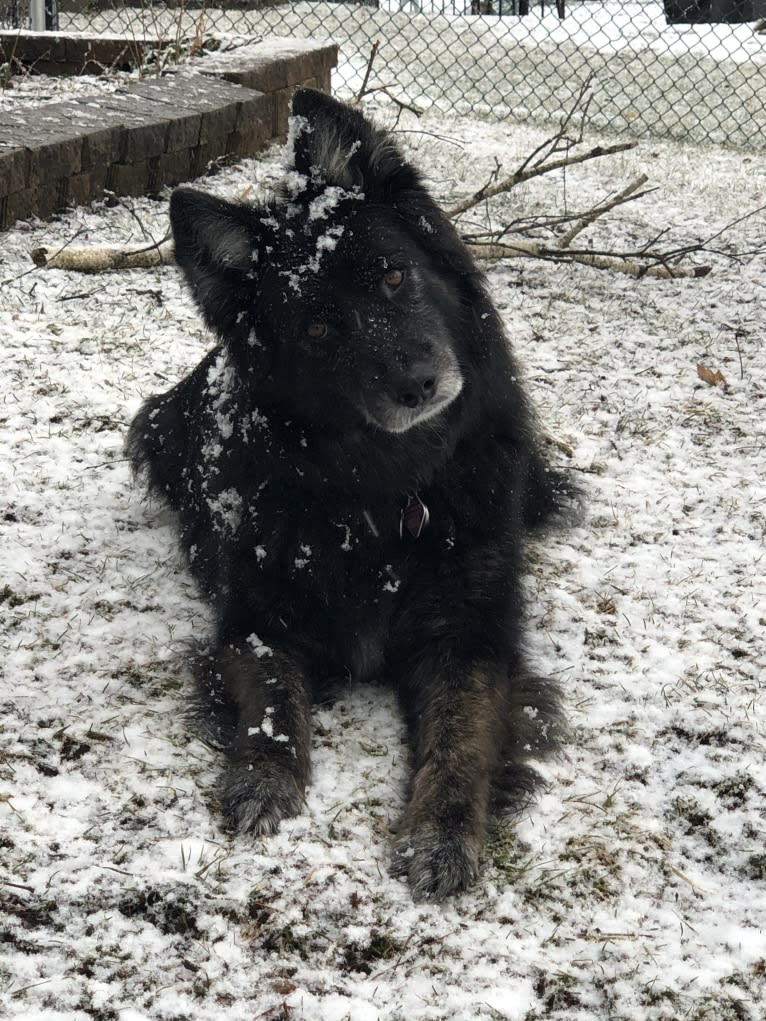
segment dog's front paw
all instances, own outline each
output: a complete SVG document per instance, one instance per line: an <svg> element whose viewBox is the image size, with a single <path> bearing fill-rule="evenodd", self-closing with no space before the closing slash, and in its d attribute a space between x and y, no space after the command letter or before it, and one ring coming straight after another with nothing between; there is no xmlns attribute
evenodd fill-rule
<svg viewBox="0 0 766 1021"><path fill-rule="evenodd" d="M305 801L303 793L290 770L278 764L267 762L256 762L252 764L237 764L230 767L225 774L221 800L228 828L233 831L258 835L268 835L276 832L282 820L301 814Z"/></svg>
<svg viewBox="0 0 766 1021"><path fill-rule="evenodd" d="M473 837L434 824L415 828L406 828L398 833L394 844L391 870L394 875L407 877L414 901L440 901L467 888L476 879L478 872L480 841Z"/></svg>

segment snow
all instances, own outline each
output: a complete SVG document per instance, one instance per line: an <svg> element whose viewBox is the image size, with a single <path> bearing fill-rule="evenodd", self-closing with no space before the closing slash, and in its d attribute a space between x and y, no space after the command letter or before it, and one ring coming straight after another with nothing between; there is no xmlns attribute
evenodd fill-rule
<svg viewBox="0 0 766 1021"><path fill-rule="evenodd" d="M580 522L530 546L527 578L529 659L565 687L571 735L561 760L545 765L549 789L519 820L492 833L476 888L443 905L414 905L404 884L388 875L390 829L402 807L408 770L403 730L392 693L372 685L343 689L339 703L314 710L314 777L303 813L270 838L224 834L214 795L218 756L184 724L185 650L209 628L209 614L177 552L171 516L132 485L121 445L142 396L166 388L199 360L212 343L172 267L86 277L34 268L27 253L37 246L140 241L167 228L167 201L138 200L72 211L51 223L22 224L5 235L0 261L1 370L0 608L3 646L0 687L0 983L6 1017L39 1021L292 1018L319 1021L482 1019L585 1021L759 1021L766 1007L765 760L762 714L766 661L765 500L766 258L762 252L731 262L724 253L764 249L764 212L742 220L717 239L706 279L640 281L583 267L520 260L490 268L489 280L547 431L573 450L568 463L587 488ZM499 203L495 217L589 207L644 171L659 189L587 230L594 243L628 249L667 230L663 243L678 245L711 236L764 201L766 162L761 155L651 141L630 152L527 184ZM511 171L546 135L539 128L440 116L435 109L402 136L441 201L470 193L494 171L494 155ZM202 182L210 191L234 197L276 180L279 150ZM723 373L727 385L708 385L696 375L698 363Z"/></svg>
<svg viewBox="0 0 766 1021"><path fill-rule="evenodd" d="M109 75L95 76L81 76L73 75L57 77L33 74L15 74L7 78L0 79L0 111L8 110L13 103L15 110L20 108L27 110L45 106L72 98L80 98L92 95L99 96L112 93L132 81L137 80L138 75L121 72L113 72Z"/></svg>
<svg viewBox="0 0 766 1021"><path fill-rule="evenodd" d="M273 655L273 650L268 646L254 633L253 633L246 638L248 643L257 657L260 658Z"/></svg>

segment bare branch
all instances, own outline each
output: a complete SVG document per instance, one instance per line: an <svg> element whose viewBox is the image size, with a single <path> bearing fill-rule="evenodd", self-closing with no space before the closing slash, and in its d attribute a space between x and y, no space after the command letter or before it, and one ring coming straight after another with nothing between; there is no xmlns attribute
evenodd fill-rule
<svg viewBox="0 0 766 1021"><path fill-rule="evenodd" d="M510 221L498 229L487 229L471 232L465 231L461 232L461 239L467 243L485 241L499 243L510 234L522 235L545 230L552 232L554 228L577 221L577 229L572 229L568 235L561 235L557 242L560 247L566 247L577 234L601 215L614 208L629 201L635 201L657 190L656 188L649 188L637 193L630 194L634 187L638 187L648 179L644 176L613 198L590 210L565 214L536 216L529 219L519 219ZM657 243L661 234L649 241L647 247ZM568 236L568 242L563 243Z"/></svg>
<svg viewBox="0 0 766 1021"><path fill-rule="evenodd" d="M406 110L414 114L418 117L422 116L422 111L417 107L398 98L390 90L394 84L386 84L388 85L369 86L366 91L367 95L377 92L381 92L387 96L392 102L398 106L400 112Z"/></svg>
<svg viewBox="0 0 766 1021"><path fill-rule="evenodd" d="M367 66L361 87L358 92L354 97L353 104L358 105L367 93L369 80L371 74L374 61L380 46L379 40L375 40L372 46Z"/></svg>
<svg viewBox="0 0 766 1021"><path fill-rule="evenodd" d="M393 102L398 106L400 116L402 111L406 110L413 113L418 117L422 116L422 111L413 105L400 99L389 91L395 83L383 85L370 86L369 82L374 62L380 47L380 43L377 39L372 46L361 88L352 100L352 104L358 105L364 97L376 92L382 92Z"/></svg>
<svg viewBox="0 0 766 1021"><path fill-rule="evenodd" d="M466 148L465 143L449 136L439 134L435 132L424 130L402 128L398 130L398 134L406 134L425 135L455 146L463 151Z"/></svg>
<svg viewBox="0 0 766 1021"><path fill-rule="evenodd" d="M126 199L118 196L112 191L105 189L104 194L112 199L117 204L124 208L137 223L145 239L149 240L153 246L157 246L170 235L167 235L163 238L159 242L146 227L136 211L133 204Z"/></svg>
<svg viewBox="0 0 766 1021"><path fill-rule="evenodd" d="M508 191L520 184L539 176L565 167L577 165L590 160L630 150L638 146L637 140L606 146L597 146L580 155L572 155L516 172L498 183L484 186L472 196L445 211L448 217L453 218L487 199Z"/></svg>
<svg viewBox="0 0 766 1021"><path fill-rule="evenodd" d="M583 131L592 95L590 91L595 75L591 72L582 84L572 103L570 110L563 117L558 130L556 134L543 141L522 163L517 169L517 173L522 172L529 166L538 166L551 156L558 152L569 151L573 146L581 143L583 138ZM580 126L576 137L572 138L567 135L569 126L576 113L580 113Z"/></svg>
<svg viewBox="0 0 766 1021"><path fill-rule="evenodd" d="M598 218L617 206L642 197L655 189L650 189L635 194L648 180L647 175L641 175L609 201L593 208L574 225L567 233L560 237L558 243L561 248L567 248L575 237Z"/></svg>
<svg viewBox="0 0 766 1021"><path fill-rule="evenodd" d="M664 252L657 246L666 231L661 231L637 250L630 252L602 251L589 247L576 250L572 248L573 241L598 219L624 203L640 199L655 189L645 188L648 178L642 174L620 191L584 212L537 216L504 223L499 229L488 222L484 230L473 228L463 231L462 238L476 258L482 259L528 257L557 261L570 261L628 274L638 278L645 276L668 278L698 278L710 272L710 266L681 267L682 258L693 252L711 251L702 243ZM485 220L489 221L489 199L508 192L517 185L551 172L636 148L635 141L606 146L596 146L584 152L573 151L582 141L585 119L592 94L592 76L584 82L556 133L541 144L522 162L514 173L499 180L499 167L494 171L487 182L471 196L447 210L447 215L453 219L481 204L485 204ZM576 138L568 132L577 114L581 118Z"/></svg>
<svg viewBox="0 0 766 1021"><path fill-rule="evenodd" d="M572 261L598 268L620 272L639 278L646 276L669 278L696 278L706 276L711 270L710 266L685 267L671 265L659 256L654 256L658 261L649 265L610 252L582 251L561 248L555 243L550 246L539 240L521 238L501 244L468 244L469 251L478 259L496 259L520 257L532 257L553 261Z"/></svg>

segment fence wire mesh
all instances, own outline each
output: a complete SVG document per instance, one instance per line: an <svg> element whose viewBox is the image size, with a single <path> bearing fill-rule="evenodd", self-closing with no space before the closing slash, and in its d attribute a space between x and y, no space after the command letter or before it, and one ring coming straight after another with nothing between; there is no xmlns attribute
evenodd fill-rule
<svg viewBox="0 0 766 1021"><path fill-rule="evenodd" d="M29 6L26 0L0 0L0 29L17 28L28 29L30 26L30 15Z"/></svg>
<svg viewBox="0 0 766 1021"><path fill-rule="evenodd" d="M766 39L758 19L766 16L766 0L559 0L534 4L526 0L375 0L363 3L293 2L204 9L146 1L141 7L122 5L119 0L59 0L59 28L181 37L221 31L245 36L290 35L332 40L340 46L339 65L332 84L339 95L352 95L360 88L374 41L381 43L369 84L389 86L390 95L419 109L434 105L444 111L540 121L556 120L571 104L586 80L592 78L589 124L608 133L663 136L758 150L766 150ZM3 11L22 8L21 0L0 0L0 23Z"/></svg>

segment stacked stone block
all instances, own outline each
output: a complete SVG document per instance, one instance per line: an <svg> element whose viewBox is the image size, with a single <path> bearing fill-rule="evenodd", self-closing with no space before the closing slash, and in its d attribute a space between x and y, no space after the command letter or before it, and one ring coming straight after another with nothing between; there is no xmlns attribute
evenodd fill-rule
<svg viewBox="0 0 766 1021"><path fill-rule="evenodd" d="M241 47L224 55L202 58L166 77L135 82L113 94L77 98L23 112L10 109L0 113L0 230L29 215L45 218L63 207L85 203L110 191L120 195L154 194L163 187L200 176L218 158L252 156L286 132L289 97L298 83L330 90L330 72L337 60L337 47L300 40L275 39Z"/></svg>
<svg viewBox="0 0 766 1021"><path fill-rule="evenodd" d="M32 68L38 73L57 75L64 74L100 74L108 70L127 70L145 65L149 52L165 45L165 40L138 36L130 37L112 34L90 35L83 33L23 32L5 29L0 31L0 61Z"/></svg>

